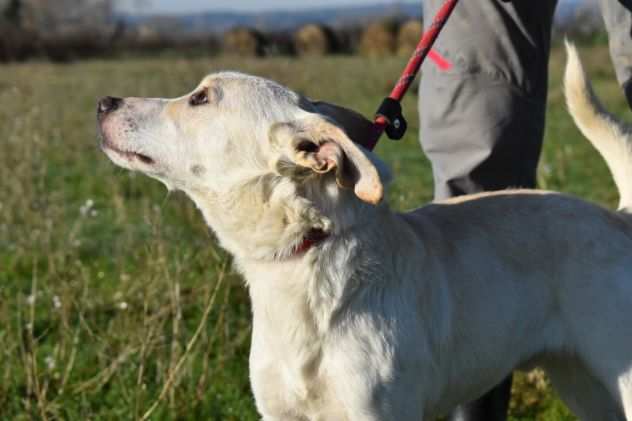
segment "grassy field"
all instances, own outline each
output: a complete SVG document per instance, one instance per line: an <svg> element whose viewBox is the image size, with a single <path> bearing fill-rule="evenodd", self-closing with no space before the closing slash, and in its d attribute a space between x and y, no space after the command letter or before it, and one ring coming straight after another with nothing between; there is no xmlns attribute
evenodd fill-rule
<svg viewBox="0 0 632 421"><path fill-rule="evenodd" d="M99 96L177 96L189 91L205 73L219 69L235 69L273 78L307 95L343 104L370 115L392 84L404 62L398 58L371 60L355 57L297 60L280 58L261 60L230 59L183 59L163 58L117 61L92 61L61 65L34 63L1 66L0 76L0 420L46 419L97 420L170 419L257 420L248 382L247 365L250 331L250 313L246 290L225 253L219 249L194 206L180 193L168 194L159 183L115 168L96 147L94 105ZM603 162L574 127L564 108L560 82L563 54L557 47L552 58L550 101L545 146L538 177L541 187L569 192L611 207L617 202L616 192ZM409 95L404 106L412 128L401 143L383 141L377 151L393 168L397 178L388 198L395 209L409 209L431 200L433 177L417 143L416 95ZM512 404L512 420L573 420L566 409L550 392L545 378L537 372L517 376ZM614 78L605 45L582 49L597 90L611 110L625 117L628 108Z"/></svg>

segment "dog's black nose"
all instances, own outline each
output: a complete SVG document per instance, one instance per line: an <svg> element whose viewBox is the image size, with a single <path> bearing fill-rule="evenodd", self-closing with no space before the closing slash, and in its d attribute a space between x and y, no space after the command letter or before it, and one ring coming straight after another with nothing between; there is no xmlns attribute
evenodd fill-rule
<svg viewBox="0 0 632 421"><path fill-rule="evenodd" d="M107 96L98 101L97 114L102 114L109 113L118 109L123 101L123 99L114 97Z"/></svg>

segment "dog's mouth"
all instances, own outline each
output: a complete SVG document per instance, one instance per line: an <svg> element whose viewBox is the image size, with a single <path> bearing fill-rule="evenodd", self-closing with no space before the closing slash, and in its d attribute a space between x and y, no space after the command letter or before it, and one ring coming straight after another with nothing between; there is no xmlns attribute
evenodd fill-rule
<svg viewBox="0 0 632 421"><path fill-rule="evenodd" d="M155 160L147 155L135 151L127 150L123 150L113 145L104 137L101 142L101 148L109 150L129 160L137 160L147 165L151 165L155 164Z"/></svg>

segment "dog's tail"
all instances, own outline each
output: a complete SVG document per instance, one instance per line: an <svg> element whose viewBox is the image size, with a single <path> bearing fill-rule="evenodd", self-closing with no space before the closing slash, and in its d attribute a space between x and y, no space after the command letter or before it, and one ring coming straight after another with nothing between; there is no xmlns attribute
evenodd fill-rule
<svg viewBox="0 0 632 421"><path fill-rule="evenodd" d="M620 195L619 209L632 210L632 130L619 120L607 112L594 93L592 86L585 73L576 48L573 44L566 41L567 63L564 79L564 86L566 99L569 110L577 126L604 158L611 172Z"/></svg>

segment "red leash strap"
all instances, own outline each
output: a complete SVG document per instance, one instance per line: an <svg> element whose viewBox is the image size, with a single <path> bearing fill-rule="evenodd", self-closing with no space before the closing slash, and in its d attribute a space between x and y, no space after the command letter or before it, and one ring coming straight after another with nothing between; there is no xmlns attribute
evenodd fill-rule
<svg viewBox="0 0 632 421"><path fill-rule="evenodd" d="M370 150L374 149L383 132L386 131L388 136L393 139L401 139L406 131L407 125L405 120L402 115L400 102L411 85L415 78L422 64L452 12L459 0L446 0L437 13L431 25L423 35L401 76L391 93L384 101L378 110L375 117L373 125L374 129L372 137L361 143L364 147Z"/></svg>

